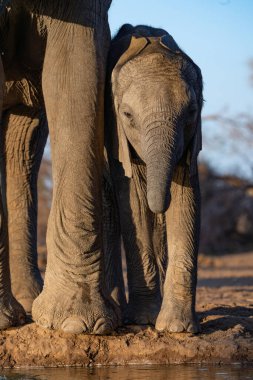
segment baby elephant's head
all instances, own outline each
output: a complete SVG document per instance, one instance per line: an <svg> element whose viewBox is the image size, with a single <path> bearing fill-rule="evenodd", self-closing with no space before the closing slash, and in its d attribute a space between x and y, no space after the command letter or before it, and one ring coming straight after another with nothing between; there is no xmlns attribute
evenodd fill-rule
<svg viewBox="0 0 253 380"><path fill-rule="evenodd" d="M197 156L201 147L201 119L200 115L202 104L202 79L200 70L186 54L181 51L171 36L164 31L141 26L134 28L128 25L123 27L113 41L109 61L112 68L111 80L115 117L114 144L117 148L116 153L118 159L122 162L126 175L131 177L131 155L136 154L147 165L147 196L150 209L157 213L164 212L168 209L170 202L170 187L174 168L178 163L190 166L190 177L196 175Z"/></svg>

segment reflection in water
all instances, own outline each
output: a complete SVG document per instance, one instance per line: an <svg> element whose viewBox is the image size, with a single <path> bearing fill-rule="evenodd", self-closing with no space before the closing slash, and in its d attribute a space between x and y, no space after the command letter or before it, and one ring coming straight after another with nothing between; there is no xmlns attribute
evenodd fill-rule
<svg viewBox="0 0 253 380"><path fill-rule="evenodd" d="M55 369L7 370L0 370L0 380L155 380L165 380L169 379L186 380L240 380L253 379L253 367L236 365L228 366L208 366L204 367L195 365L171 365L169 366L141 366L119 367L85 368L59 368Z"/></svg>

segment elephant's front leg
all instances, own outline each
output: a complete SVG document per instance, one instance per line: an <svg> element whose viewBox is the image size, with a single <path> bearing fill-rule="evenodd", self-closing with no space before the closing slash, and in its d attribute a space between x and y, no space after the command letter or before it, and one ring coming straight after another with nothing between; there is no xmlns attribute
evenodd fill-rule
<svg viewBox="0 0 253 380"><path fill-rule="evenodd" d="M199 241L200 219L200 196L198 180L196 178L196 185L192 187L189 180L189 172L188 168L178 166L175 171L171 188L171 202L170 207L166 214L167 231L168 239L169 262L164 287L164 296L161 310L156 323L156 328L161 331L166 330L172 332L181 332L186 331L195 333L199 331L199 326L195 311L195 302L197 275L197 258Z"/></svg>
<svg viewBox="0 0 253 380"><path fill-rule="evenodd" d="M48 120L52 151L53 175L53 198L47 233L48 261L45 277L44 289L33 305L32 315L35 321L44 327L59 329L74 333L88 332L96 334L103 334L111 332L117 324L117 317L112 300L105 297L103 285L102 234L102 178L103 156L103 102L106 50L108 43L108 30L102 15L90 13L90 17L94 17L94 27L86 27L80 24L84 10L75 9L76 4L82 3L74 1L68 14L72 17L77 11L76 23L52 19L48 28L48 38L42 78L44 96ZM99 11L99 7L93 11Z"/></svg>
<svg viewBox="0 0 253 380"><path fill-rule="evenodd" d="M24 309L17 301L14 297L11 290L10 273L9 265L8 248L8 238L6 221L3 209L1 190L0 193L0 330L25 323L26 318Z"/></svg>
<svg viewBox="0 0 253 380"><path fill-rule="evenodd" d="M2 124L4 139L4 159L5 165L4 169L5 175L6 198L7 204L10 262L12 290L15 297L23 306L27 312L31 312L32 304L41 291L43 286L43 282L37 264L37 183L38 173L42 157L48 134L47 124L45 115L43 111L19 105L4 112Z"/></svg>
<svg viewBox="0 0 253 380"><path fill-rule="evenodd" d="M14 325L20 324L25 322L25 312L20 304L16 300L13 296L11 289L10 274L9 264L8 245L8 236L7 229L6 216L3 209L2 200L2 195L0 190L0 330L10 327ZM0 57L0 119L3 101L3 97L4 75L2 62Z"/></svg>

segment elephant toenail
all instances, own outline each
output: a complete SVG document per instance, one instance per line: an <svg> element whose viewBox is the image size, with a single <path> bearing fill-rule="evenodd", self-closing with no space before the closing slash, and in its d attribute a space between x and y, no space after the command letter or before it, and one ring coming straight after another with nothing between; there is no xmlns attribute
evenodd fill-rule
<svg viewBox="0 0 253 380"><path fill-rule="evenodd" d="M44 328L51 329L52 325L51 324L47 319L43 318L42 318L37 321L38 325L39 325Z"/></svg>
<svg viewBox="0 0 253 380"><path fill-rule="evenodd" d="M155 328L157 331L162 332L166 330L167 329L167 325L165 321L160 318L158 318L160 319L156 321Z"/></svg>
<svg viewBox="0 0 253 380"><path fill-rule="evenodd" d="M176 333L180 333L184 331L185 331L185 329L182 323L181 322L176 320L177 321L172 322L169 327L169 332Z"/></svg>
<svg viewBox="0 0 253 380"><path fill-rule="evenodd" d="M81 319L80 317L69 317L62 323L61 328L63 331L67 333L80 334L87 331L87 327L85 323Z"/></svg>

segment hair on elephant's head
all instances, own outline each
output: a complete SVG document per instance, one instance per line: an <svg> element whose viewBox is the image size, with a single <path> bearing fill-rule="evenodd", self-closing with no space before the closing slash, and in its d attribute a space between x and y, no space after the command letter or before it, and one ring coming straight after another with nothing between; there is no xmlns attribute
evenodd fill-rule
<svg viewBox="0 0 253 380"><path fill-rule="evenodd" d="M147 164L147 196L150 209L154 212L164 212L168 209L170 202L170 186L174 168L179 162L189 166L190 179L192 183L197 173L197 157L201 147L201 111L203 99L202 94L202 78L200 69L178 46L172 37L164 30L141 26L134 27L127 24L122 27L112 42L109 58L109 75L111 82L111 92L115 124L111 129L112 133L114 158L118 159L122 163L126 176L132 176L131 163L134 154Z"/></svg>

